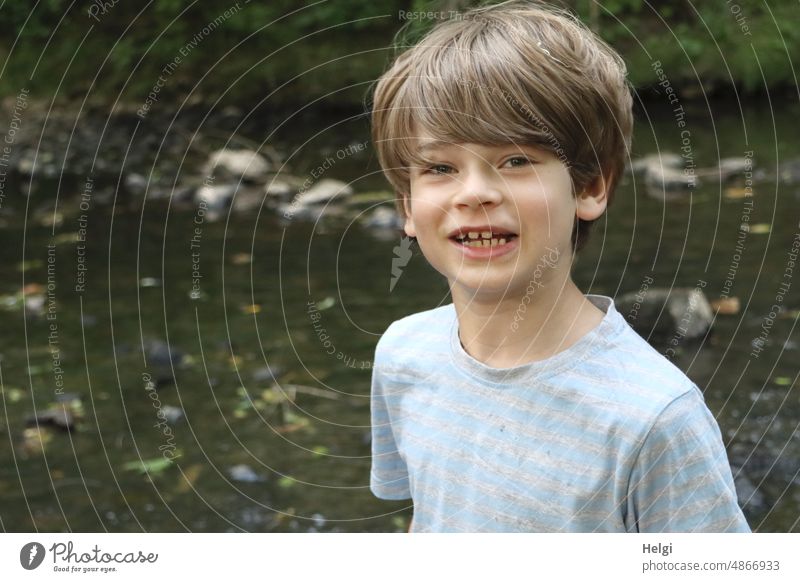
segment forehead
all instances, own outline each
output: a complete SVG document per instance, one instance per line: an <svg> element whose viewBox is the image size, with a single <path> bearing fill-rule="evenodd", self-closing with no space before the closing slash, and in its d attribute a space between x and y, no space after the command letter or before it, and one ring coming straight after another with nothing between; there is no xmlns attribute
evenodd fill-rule
<svg viewBox="0 0 800 582"><path fill-rule="evenodd" d="M440 139L432 137L427 134L415 136L412 149L417 156L423 157L430 154L443 151L471 151L482 154L489 154L497 150L508 151L527 151L534 150L539 152L547 153L539 144L523 143L515 143L511 141L499 143L483 143L461 142Z"/></svg>

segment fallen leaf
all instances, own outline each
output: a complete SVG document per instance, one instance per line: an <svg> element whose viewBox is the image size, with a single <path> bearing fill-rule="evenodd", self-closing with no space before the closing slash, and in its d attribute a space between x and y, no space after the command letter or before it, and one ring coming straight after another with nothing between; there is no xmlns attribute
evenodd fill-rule
<svg viewBox="0 0 800 582"><path fill-rule="evenodd" d="M335 299L332 297L326 297L326 298L317 303L316 306L319 311L327 310L328 309L335 305Z"/></svg>
<svg viewBox="0 0 800 582"><path fill-rule="evenodd" d="M79 232L72 232L70 233L62 233L55 236L52 240L53 244L57 245L67 243L76 243L79 239Z"/></svg>
<svg viewBox="0 0 800 582"><path fill-rule="evenodd" d="M38 221L40 225L45 226L59 226L63 224L64 218L62 213L58 212L48 213L40 217Z"/></svg>
<svg viewBox="0 0 800 582"><path fill-rule="evenodd" d="M734 315L740 313L740 301L738 297L723 297L711 301L710 304L712 308L720 314L725 315Z"/></svg>
<svg viewBox="0 0 800 582"><path fill-rule="evenodd" d="M395 197L393 193L389 191L374 191L351 195L347 200L347 204L351 205L368 204L372 204L385 201L392 201Z"/></svg>
<svg viewBox="0 0 800 582"><path fill-rule="evenodd" d="M0 387L0 392L5 400L11 403L16 403L23 399L26 393L22 390L18 388L14 387Z"/></svg>
<svg viewBox="0 0 800 582"><path fill-rule="evenodd" d="M8 311L14 311L20 309L24 304L24 302L22 294L10 294L1 296L0 297L0 307Z"/></svg>
<svg viewBox="0 0 800 582"><path fill-rule="evenodd" d="M231 262L236 265L241 265L248 264L252 262L252 255L245 253L238 253L231 256Z"/></svg>
<svg viewBox="0 0 800 582"><path fill-rule="evenodd" d="M22 441L20 445L21 450L25 453L30 454L34 453L38 454L43 452L44 448L52 439L52 434L46 429L35 427L23 429L22 436Z"/></svg>
<svg viewBox="0 0 800 582"><path fill-rule="evenodd" d="M283 476L277 482L278 486L284 489L287 489L293 486L297 482L289 476Z"/></svg>
<svg viewBox="0 0 800 582"><path fill-rule="evenodd" d="M137 471L141 474L156 475L160 474L166 469L173 465L173 460L162 456L156 458L145 460L137 460L126 463L122 466L122 469L128 471ZM180 455L174 454L175 458Z"/></svg>
<svg viewBox="0 0 800 582"><path fill-rule="evenodd" d="M742 187L729 187L724 190L723 195L726 199L734 200L743 198L748 197L752 194L752 190Z"/></svg>
<svg viewBox="0 0 800 582"><path fill-rule="evenodd" d="M178 493L186 493L193 489L193 485L203 471L203 466L199 464L191 465L186 471L182 471L177 490Z"/></svg>
<svg viewBox="0 0 800 582"><path fill-rule="evenodd" d="M261 392L261 400L270 405L277 405L287 401L292 402L294 401L294 394L291 392L288 393L279 386L276 385Z"/></svg>
<svg viewBox="0 0 800 582"><path fill-rule="evenodd" d="M280 434L288 434L294 432L307 428L309 425L308 421L288 424L275 428L275 431Z"/></svg>
<svg viewBox="0 0 800 582"><path fill-rule="evenodd" d="M19 272L30 270L39 267L43 265L43 261L39 260L28 260L17 263L16 268Z"/></svg>

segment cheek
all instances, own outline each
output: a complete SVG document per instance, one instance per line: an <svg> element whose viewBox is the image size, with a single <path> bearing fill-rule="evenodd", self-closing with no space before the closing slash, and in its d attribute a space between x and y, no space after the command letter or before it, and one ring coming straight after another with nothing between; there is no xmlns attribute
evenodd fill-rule
<svg viewBox="0 0 800 582"><path fill-rule="evenodd" d="M559 183L545 191L537 189L518 203L518 211L520 215L520 223L527 225L526 229L529 239L538 244L562 240L571 236L576 210L576 201L572 196L570 183Z"/></svg>
<svg viewBox="0 0 800 582"><path fill-rule="evenodd" d="M422 195L413 198L410 215L419 229L423 225L434 226L436 222L441 220L446 211L442 205L429 196L420 196Z"/></svg>

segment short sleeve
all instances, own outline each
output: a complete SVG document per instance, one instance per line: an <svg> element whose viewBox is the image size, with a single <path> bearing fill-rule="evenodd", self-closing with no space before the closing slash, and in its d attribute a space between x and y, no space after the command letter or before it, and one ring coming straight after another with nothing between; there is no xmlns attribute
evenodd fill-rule
<svg viewBox="0 0 800 582"><path fill-rule="evenodd" d="M627 522L629 531L650 532L749 532L749 527L739 506L729 464L716 420L708 409L699 390L694 388L672 401L659 415L642 445L632 471L628 487Z"/></svg>
<svg viewBox="0 0 800 582"><path fill-rule="evenodd" d="M370 480L370 488L374 495L380 498L390 500L411 499L407 467L405 462L398 450L397 442L390 412L392 395L386 393L386 384L384 375L377 366L373 369L371 393L371 425L372 447L372 464Z"/></svg>

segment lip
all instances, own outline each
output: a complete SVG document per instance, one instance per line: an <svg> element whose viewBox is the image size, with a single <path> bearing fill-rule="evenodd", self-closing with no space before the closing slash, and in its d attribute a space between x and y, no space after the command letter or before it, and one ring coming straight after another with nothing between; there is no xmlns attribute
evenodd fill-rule
<svg viewBox="0 0 800 582"><path fill-rule="evenodd" d="M499 245L492 247L472 247L464 245L451 238L450 243L454 245L458 250L462 252L465 258L474 259L490 259L499 257L515 251L518 247L519 236L516 236L504 245Z"/></svg>

